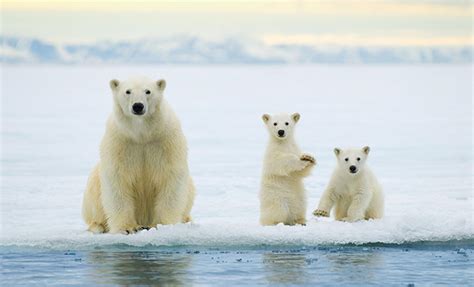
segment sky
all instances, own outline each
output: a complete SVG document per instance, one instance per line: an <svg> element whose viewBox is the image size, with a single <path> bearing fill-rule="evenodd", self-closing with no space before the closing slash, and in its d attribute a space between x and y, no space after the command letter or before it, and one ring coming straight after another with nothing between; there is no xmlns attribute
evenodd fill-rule
<svg viewBox="0 0 474 287"><path fill-rule="evenodd" d="M404 46L472 46L473 1L389 1L385 0L377 1L334 0L330 1L201 1L111 1L107 0L85 1L15 1L7 0L2 2L1 13L1 31L4 36L35 37L52 41L74 43L103 41L134 40L146 38L159 38L186 35L197 36L205 39L244 38L256 39L268 44L301 44L319 46L325 45Z"/></svg>

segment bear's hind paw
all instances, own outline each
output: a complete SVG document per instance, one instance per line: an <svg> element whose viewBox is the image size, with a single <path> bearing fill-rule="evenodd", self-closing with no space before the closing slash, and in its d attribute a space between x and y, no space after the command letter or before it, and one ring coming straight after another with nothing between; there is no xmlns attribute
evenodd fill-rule
<svg viewBox="0 0 474 287"><path fill-rule="evenodd" d="M106 227L102 224L93 223L89 225L88 230L89 231L95 234L105 233L107 231Z"/></svg>
<svg viewBox="0 0 474 287"><path fill-rule="evenodd" d="M355 222L363 220L363 218L355 218L345 217L341 219L340 220L340 221L352 223L353 222Z"/></svg>

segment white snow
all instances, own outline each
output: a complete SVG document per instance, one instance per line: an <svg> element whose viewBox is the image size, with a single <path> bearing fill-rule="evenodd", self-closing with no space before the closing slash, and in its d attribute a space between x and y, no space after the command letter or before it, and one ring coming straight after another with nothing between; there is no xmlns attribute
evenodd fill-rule
<svg viewBox="0 0 474 287"><path fill-rule="evenodd" d="M375 242L388 243L466 239L474 239L472 179L472 66L203 66L199 67L169 66L122 67L2 66L2 143L1 230L0 247L19 246L78 249L122 243L138 246L172 246L181 245L214 246L302 245ZM193 210L194 223L164 226L134 235L93 235L87 232L80 216L82 196L88 174L98 158L98 146L104 130L104 122L111 109L111 97L108 85L109 79L126 77L138 74L167 79L166 96L180 117L189 143L191 173L199 190ZM260 118L261 114L282 111L299 112L303 115L295 134L304 150L317 156L318 164L312 176L306 180L309 199L308 226L258 226L258 194L261 164L267 135ZM386 217L381 220L353 223L336 222L331 219L316 219L309 214L316 205L335 164L332 149L336 146L357 146L371 145L369 163L383 185L386 193Z"/></svg>

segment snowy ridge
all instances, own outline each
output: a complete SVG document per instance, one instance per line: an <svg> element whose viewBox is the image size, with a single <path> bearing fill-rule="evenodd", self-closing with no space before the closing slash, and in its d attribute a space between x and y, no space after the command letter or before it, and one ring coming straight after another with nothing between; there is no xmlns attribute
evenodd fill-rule
<svg viewBox="0 0 474 287"><path fill-rule="evenodd" d="M202 223L180 224L172 226L160 226L156 229L145 230L133 235L127 235L107 234L95 235L85 231L73 231L66 234L54 234L38 231L18 232L13 236L6 234L1 238L1 247L33 247L59 249L84 249L122 244L135 247L152 246L157 247L164 246L168 247L179 246L221 247L244 246L308 246L332 244L361 244L374 243L395 244L412 243L424 241L474 240L474 231L471 224L466 218L456 217L433 217L427 216L415 219L410 215L400 218L388 218L380 220L353 223L335 222L331 219L311 219L306 226L286 226L262 227L255 224L246 224L241 221L233 223L225 220L215 220L211 223Z"/></svg>
<svg viewBox="0 0 474 287"><path fill-rule="evenodd" d="M167 38L111 42L106 41L80 44L66 43L60 44L41 39L0 36L0 62L13 64L26 63L83 64L96 64L100 63L117 64L131 63L136 64L291 64L318 63L333 64L386 63L472 63L472 47L390 47L326 46L316 47L307 45L287 44L279 44L271 45L254 40L226 39L218 41L212 41L190 36Z"/></svg>

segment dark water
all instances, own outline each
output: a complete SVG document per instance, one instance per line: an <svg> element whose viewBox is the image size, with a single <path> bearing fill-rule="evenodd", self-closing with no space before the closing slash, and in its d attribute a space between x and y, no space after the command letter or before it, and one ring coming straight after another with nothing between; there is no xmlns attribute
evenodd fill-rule
<svg viewBox="0 0 474 287"><path fill-rule="evenodd" d="M373 285L420 286L437 284L473 286L474 273L474 241L456 241L448 243L421 243L409 245L322 246L310 247L293 247L201 248L178 247L172 248L134 248L126 246L117 246L85 251L76 251L72 250L60 251L11 248L1 248L2 263L1 280L3 286L21 285L97 285L101 284L124 285L217 285L224 286L269 284L274 285Z"/></svg>

